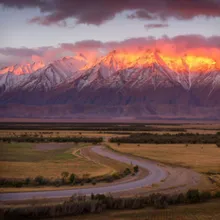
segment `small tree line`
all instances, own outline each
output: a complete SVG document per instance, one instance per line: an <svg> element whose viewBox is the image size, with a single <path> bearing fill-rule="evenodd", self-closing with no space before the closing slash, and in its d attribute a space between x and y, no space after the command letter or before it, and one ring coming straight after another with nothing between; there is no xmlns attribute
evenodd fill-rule
<svg viewBox="0 0 220 220"><path fill-rule="evenodd" d="M8 142L6 143L15 142L23 142L38 143L57 142L73 142L78 143L82 142L87 143L100 143L104 140L103 139L102 137L86 137L82 136L62 137L49 137L37 136L25 135L21 135L19 136L1 137L0 138L0 142Z"/></svg>
<svg viewBox="0 0 220 220"><path fill-rule="evenodd" d="M142 133L136 133L132 134L127 137L112 137L109 142L118 143L145 143L166 144L176 144L180 143L189 144L216 144L220 147L220 135L219 133L215 134L198 134L188 133L168 134L170 133L162 134Z"/></svg>
<svg viewBox="0 0 220 220"><path fill-rule="evenodd" d="M80 215L88 213L100 213L106 210L112 210L135 209L139 209L147 207L154 207L158 209L163 209L168 207L168 205L185 204L198 203L207 201L212 198L220 198L220 191L213 194L209 192L202 192L195 190L189 190L186 194L180 193L181 194L167 195L163 194L155 193L148 196L139 196L123 198L115 198L110 195L99 194L95 195L93 193L90 197L73 195L70 199L66 201L61 204L41 205L22 207L10 208L12 207L0 208L0 212L2 213L4 219L14 219L18 218L27 219L39 219L49 217L55 217Z"/></svg>

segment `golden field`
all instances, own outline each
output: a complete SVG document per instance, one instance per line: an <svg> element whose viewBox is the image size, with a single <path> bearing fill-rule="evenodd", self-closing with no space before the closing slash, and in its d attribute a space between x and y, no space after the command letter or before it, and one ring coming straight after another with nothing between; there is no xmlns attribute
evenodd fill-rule
<svg viewBox="0 0 220 220"><path fill-rule="evenodd" d="M119 145L110 143L109 146L115 150L120 152L127 153L147 158L165 163L174 165L179 166L189 167L199 172L220 172L220 149L214 144L121 144Z"/></svg>

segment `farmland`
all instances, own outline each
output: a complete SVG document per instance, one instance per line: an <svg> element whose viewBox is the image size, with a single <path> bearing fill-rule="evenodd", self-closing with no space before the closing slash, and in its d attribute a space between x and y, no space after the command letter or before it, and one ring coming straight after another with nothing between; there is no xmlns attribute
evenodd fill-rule
<svg viewBox="0 0 220 220"><path fill-rule="evenodd" d="M108 185L112 180L110 177L117 173L117 175L127 169L133 170L133 164L129 165L100 155L90 150L90 146L101 145L106 146L115 151L127 155L149 159L156 162L160 167L182 167L189 168L204 175L208 184L203 188L212 190L214 192L218 191L220 186L220 147L219 149L220 127L218 124L156 124L132 123L130 124L122 123L10 123L0 123L0 177L4 179L31 179L35 181L36 177L42 176L48 181L54 183L45 185L37 184L18 186L19 187L2 185L0 192L15 192L59 190L63 190L72 188L101 187L103 184ZM214 219L219 216L219 212L217 208L217 203L213 200L206 204L187 205L175 207L170 206L167 210L155 210L150 208L137 210L106 211L105 213L98 215L86 215L77 219L103 219L103 215L107 216L111 219L177 219L179 215L184 219ZM172 177L172 173L166 184L166 178L157 183L141 188L137 193L146 193L150 190L156 191L167 184L168 189L172 190L171 183ZM73 174L74 174L74 184L70 185L62 178L63 173ZM130 177L116 181L121 182L131 181L134 178L141 178L148 173L141 171L141 175L133 178L129 171ZM107 177L104 182L96 184L99 177ZM60 184L56 185L56 180L60 180L64 181L64 185ZM135 189L129 194L135 195ZM127 193L122 193L119 195L123 196ZM125 174L120 177L124 178ZM181 168L178 172L182 172ZM87 183L86 181L92 179ZM94 184L91 182L95 180ZM67 220L71 218L66 217Z"/></svg>

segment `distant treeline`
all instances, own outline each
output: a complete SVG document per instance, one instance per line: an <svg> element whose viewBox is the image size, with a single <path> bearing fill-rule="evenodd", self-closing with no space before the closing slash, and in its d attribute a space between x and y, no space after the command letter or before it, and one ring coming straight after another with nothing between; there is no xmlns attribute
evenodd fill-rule
<svg viewBox="0 0 220 220"><path fill-rule="evenodd" d="M220 139L220 134L219 132L216 134L201 134L185 133L171 134L167 133L162 135L149 133L137 133L131 134L127 137L112 137L109 142L118 143L145 143L166 144L176 144L180 143L189 144L217 144L219 147Z"/></svg>
<svg viewBox="0 0 220 220"><path fill-rule="evenodd" d="M124 123L120 124L114 123L0 123L0 130L72 130L93 131L170 131L179 132L183 132L187 131L183 128L168 128L156 127L156 125L131 123L131 124Z"/></svg>
<svg viewBox="0 0 220 220"><path fill-rule="evenodd" d="M220 191L213 194L205 191L201 192L195 189L196 190L190 190L185 194L180 193L180 194L165 195L163 194L153 194L146 196L140 196L121 198L115 198L110 195L99 194L95 195L92 194L90 197L82 196L73 196L68 200L62 203L58 204L30 205L26 206L14 207L6 207L0 208L0 212L2 213L3 219L37 219L58 217L67 216L81 215L91 213L100 213L106 210L116 210L135 209L139 209L147 207L154 207L157 209L164 209L168 207L168 205L187 204L204 202L209 200L212 198L220 198Z"/></svg>
<svg viewBox="0 0 220 220"><path fill-rule="evenodd" d="M99 143L103 141L103 138L101 137L85 137L81 136L63 137L50 137L36 136L26 135L22 135L20 136L1 137L0 138L0 142L9 142L7 143L14 142L23 142L38 143L57 142L73 142L78 143L82 142L89 143Z"/></svg>

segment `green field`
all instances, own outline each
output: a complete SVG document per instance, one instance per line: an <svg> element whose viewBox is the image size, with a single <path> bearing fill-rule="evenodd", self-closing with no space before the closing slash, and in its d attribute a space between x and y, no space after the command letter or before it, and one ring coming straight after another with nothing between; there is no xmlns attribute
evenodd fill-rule
<svg viewBox="0 0 220 220"><path fill-rule="evenodd" d="M76 146L73 144L66 144L59 148L51 150L39 150L38 151L37 144L27 143L13 143L9 144L5 143L1 143L1 147L0 148L1 150L0 161L7 161L16 162L14 161L21 162L36 162L43 161L48 160L46 161L57 160L66 160L75 158L75 157L72 153L72 149L77 148L81 146Z"/></svg>

